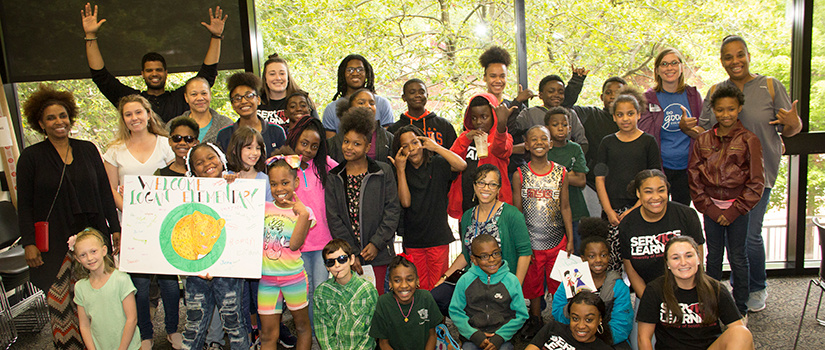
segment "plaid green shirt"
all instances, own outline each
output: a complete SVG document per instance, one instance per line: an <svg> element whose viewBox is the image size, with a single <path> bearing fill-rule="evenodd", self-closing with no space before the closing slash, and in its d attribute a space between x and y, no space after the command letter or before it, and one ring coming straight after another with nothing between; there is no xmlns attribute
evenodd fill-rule
<svg viewBox="0 0 825 350"><path fill-rule="evenodd" d="M371 350L375 348L374 339L369 336L370 328L377 300L377 290L371 283L353 273L351 280L345 285L340 285L331 278L324 282L316 288L313 296L314 308L314 327L317 339L322 349L327 350L341 350L345 349L358 350Z"/></svg>

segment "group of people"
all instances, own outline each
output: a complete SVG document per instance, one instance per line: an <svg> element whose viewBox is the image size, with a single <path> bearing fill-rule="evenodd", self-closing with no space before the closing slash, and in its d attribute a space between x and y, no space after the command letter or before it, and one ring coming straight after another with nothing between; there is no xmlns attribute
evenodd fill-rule
<svg viewBox="0 0 825 350"><path fill-rule="evenodd" d="M246 349L258 340L262 349L275 349L278 343L308 350L314 336L323 349L435 349L437 326L448 316L459 331L463 349L509 349L517 336L530 343L529 349L588 349L753 348L752 336L746 327L747 313L764 309L767 295L761 223L778 169L782 136L794 136L802 124L780 81L749 72L750 56L743 38L729 35L722 42L719 59L730 78L711 87L703 100L696 88L686 84L682 54L669 47L654 60L655 86L641 94L620 77L609 77L602 86L602 106L575 106L588 70L574 67L570 82L549 74L538 84L538 93L521 87L513 100L505 98L510 54L499 46L487 49L479 58L487 90L470 97L459 130L427 108L427 82L413 78L404 83L402 97L408 108L396 121L388 99L376 95L373 68L362 55L348 55L339 64L336 92L320 118L310 94L300 89L283 58L273 54L264 64L261 77L237 72L226 80L235 121L209 107L226 17L219 8L209 12L210 45L200 71L177 90L165 91L166 62L157 52L144 55L141 73L148 87L144 92L125 86L106 70L96 37L104 21L88 3L82 13L87 56L94 83L118 109L119 132L102 157L95 144L69 137L79 111L71 93L43 86L27 99L22 110L30 127L47 138L24 149L17 164L20 228L33 283L47 292L56 348L150 349L153 345L150 286L156 280L164 307L167 338L174 348L220 347L226 334L232 349ZM194 275L184 278L186 323L178 332L180 290L177 276L121 273L111 257L119 252L123 176L127 175L149 175L262 180L269 182L263 232L264 240L261 280ZM559 255L576 254L586 261L597 290L572 290L549 276ZM449 244L455 240L447 216L459 219L460 255L449 263ZM725 247L732 270L732 294L720 281ZM285 304L294 318L295 338L280 320ZM545 324L540 313L549 294L554 321ZM403 238L403 253L394 251L395 235ZM537 95L543 104L528 108L526 103ZM690 202L705 217L703 227ZM367 269L375 284L361 277Z"/></svg>

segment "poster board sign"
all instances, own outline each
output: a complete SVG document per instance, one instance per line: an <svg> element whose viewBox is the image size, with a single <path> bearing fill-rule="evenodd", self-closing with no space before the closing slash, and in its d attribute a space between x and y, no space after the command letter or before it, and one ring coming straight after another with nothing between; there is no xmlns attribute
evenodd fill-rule
<svg viewBox="0 0 825 350"><path fill-rule="evenodd" d="M238 179L229 185L223 178L204 178L141 176L125 176L124 182L120 269L125 272L179 275L210 275L214 277L260 278L261 274L266 181L261 180Z"/></svg>

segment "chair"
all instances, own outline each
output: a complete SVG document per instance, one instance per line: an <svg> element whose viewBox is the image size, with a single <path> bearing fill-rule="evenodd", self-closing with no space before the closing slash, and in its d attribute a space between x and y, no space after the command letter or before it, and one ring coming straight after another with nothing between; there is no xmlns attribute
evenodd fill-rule
<svg viewBox="0 0 825 350"><path fill-rule="evenodd" d="M815 316L817 321L820 325L825 326L825 319L820 319L819 316L823 293L825 292L825 223L817 217L812 220L818 229L819 240L822 257L818 276L810 281L809 284L802 312L794 345L794 349L796 349L798 342L811 289L811 287L815 285L820 288L820 292L819 301L817 307L817 311Z"/></svg>
<svg viewBox="0 0 825 350"><path fill-rule="evenodd" d="M0 201L0 249L4 250L0 255L0 347L8 348L16 341L18 332L37 332L49 322L45 293L29 282L29 269L25 259L24 249L19 246L12 246L20 237L16 210L12 203L8 201Z"/></svg>

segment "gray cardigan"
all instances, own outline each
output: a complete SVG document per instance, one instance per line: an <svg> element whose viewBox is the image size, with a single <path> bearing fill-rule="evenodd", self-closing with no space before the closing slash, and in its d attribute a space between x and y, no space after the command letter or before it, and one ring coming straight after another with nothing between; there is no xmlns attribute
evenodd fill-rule
<svg viewBox="0 0 825 350"><path fill-rule="evenodd" d="M330 232L333 238L339 238L347 241L358 254L368 243L373 243L378 250L377 256L368 264L378 266L387 265L395 254L393 246L393 240L400 218L401 209L397 193L397 186L394 174L390 165L383 162L378 162L367 158L368 166L367 174L362 182L360 196L360 242L356 237L353 230L347 207L346 190L346 160L331 170L325 188L326 213Z"/></svg>

